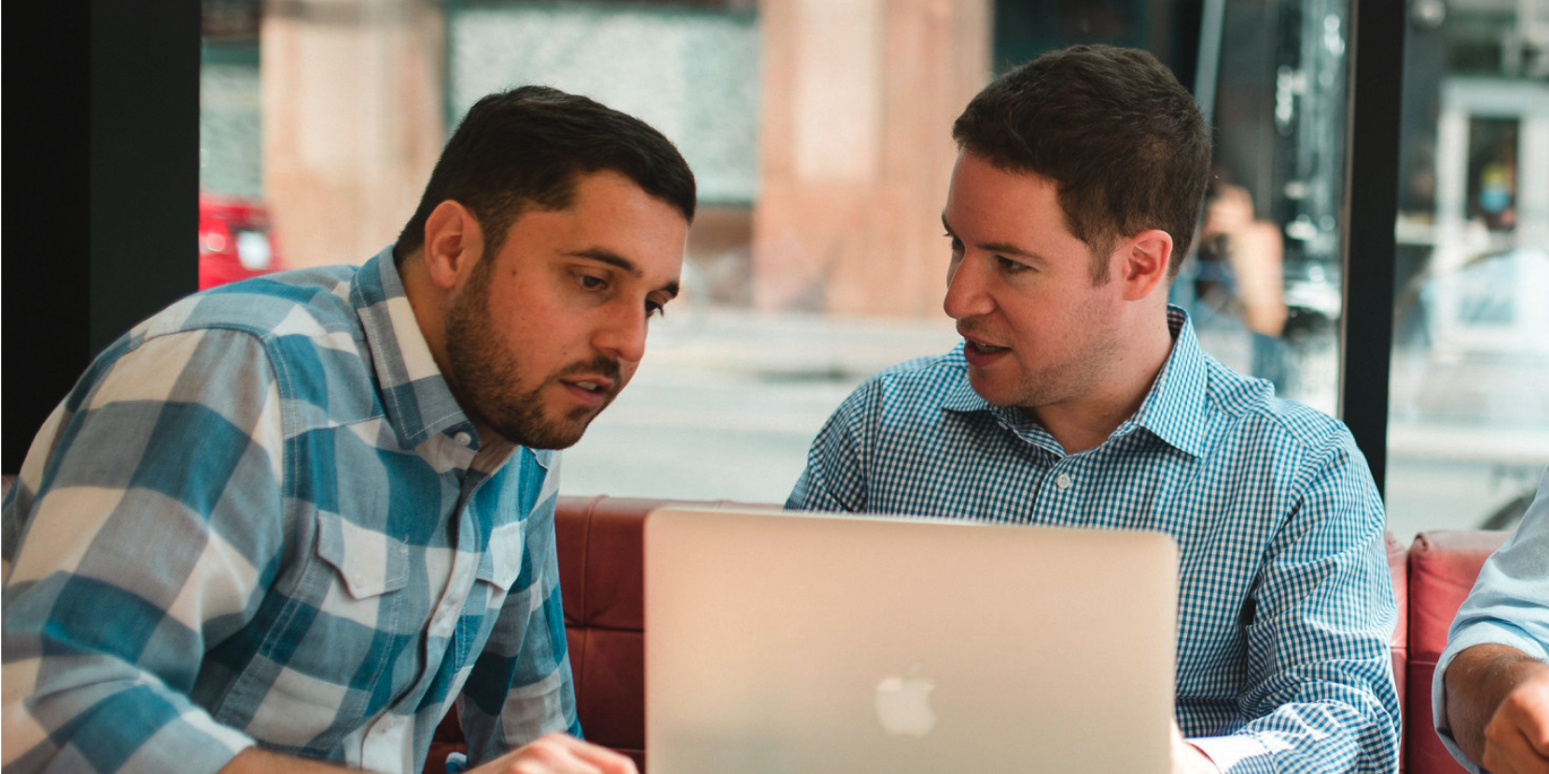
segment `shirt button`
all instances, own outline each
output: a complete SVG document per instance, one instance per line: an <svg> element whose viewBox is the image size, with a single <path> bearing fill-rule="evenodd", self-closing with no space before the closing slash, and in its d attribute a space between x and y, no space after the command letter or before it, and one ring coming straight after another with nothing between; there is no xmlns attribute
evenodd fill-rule
<svg viewBox="0 0 1549 774"><path fill-rule="evenodd" d="M1057 487L1061 492L1068 489L1072 486L1072 481L1069 475L1064 473L1061 473L1057 475L1055 482Z"/></svg>
<svg viewBox="0 0 1549 774"><path fill-rule="evenodd" d="M466 446L470 444L472 439L470 434L464 431L462 432L458 432L455 436L455 440L459 445Z"/></svg>

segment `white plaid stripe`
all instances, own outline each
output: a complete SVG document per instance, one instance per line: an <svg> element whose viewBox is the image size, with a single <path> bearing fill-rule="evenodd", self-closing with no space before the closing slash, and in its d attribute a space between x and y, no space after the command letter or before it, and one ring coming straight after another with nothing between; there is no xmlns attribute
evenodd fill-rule
<svg viewBox="0 0 1549 774"><path fill-rule="evenodd" d="M3 510L4 557L12 566L4 591L4 718L6 774L43 770L215 772L247 744L389 771L417 772L444 711L463 690L472 750L487 758L548 730L578 731L563 629L552 530L555 496L551 453L492 443L477 450L459 439L477 437L434 365L388 252L363 265L283 273L198 294L141 324L97 359L36 440ZM507 734L495 729L502 714L522 718Z"/></svg>
<svg viewBox="0 0 1549 774"><path fill-rule="evenodd" d="M1383 547L1383 510L1365 461L1342 423L1298 404L1274 398L1269 384L1234 373L1201 351L1183 310L1168 310L1175 348L1140 409L1098 447L1067 456L1053 437L1018 409L991 406L971 390L961 349L888 368L859 387L820 430L786 507L800 509L968 517L1000 522L1166 531L1180 546L1180 602L1177 659L1177 719L1184 732L1236 772L1390 772L1398 765L1399 713L1388 644L1397 617Z"/></svg>

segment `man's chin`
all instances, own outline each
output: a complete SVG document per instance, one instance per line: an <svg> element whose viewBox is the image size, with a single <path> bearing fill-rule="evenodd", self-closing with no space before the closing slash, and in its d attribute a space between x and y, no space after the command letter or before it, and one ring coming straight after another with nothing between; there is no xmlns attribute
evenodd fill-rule
<svg viewBox="0 0 1549 774"><path fill-rule="evenodd" d="M969 377L970 386L978 396L995 406L1002 407L1018 404L1017 396L1004 385L982 374L975 374L971 369Z"/></svg>
<svg viewBox="0 0 1549 774"><path fill-rule="evenodd" d="M517 427L499 428L495 429L501 436L519 445L535 449L561 450L571 447L580 441L589 425L599 412L587 411L584 416L578 417L572 416L557 420L548 420L538 424L526 423Z"/></svg>

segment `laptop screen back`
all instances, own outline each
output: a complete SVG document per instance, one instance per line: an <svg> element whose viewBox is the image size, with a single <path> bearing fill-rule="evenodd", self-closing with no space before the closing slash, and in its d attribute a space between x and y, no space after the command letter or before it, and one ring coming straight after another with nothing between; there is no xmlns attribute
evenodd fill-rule
<svg viewBox="0 0 1549 774"><path fill-rule="evenodd" d="M1160 533L1101 531L797 513L661 509L645 525L645 567L647 767L651 774L882 772L1166 772L1173 701L1177 554L1171 538Z"/></svg>

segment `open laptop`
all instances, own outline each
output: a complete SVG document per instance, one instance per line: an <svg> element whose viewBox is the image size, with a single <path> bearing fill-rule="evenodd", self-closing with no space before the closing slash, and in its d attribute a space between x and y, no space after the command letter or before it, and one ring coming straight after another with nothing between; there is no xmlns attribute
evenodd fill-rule
<svg viewBox="0 0 1549 774"><path fill-rule="evenodd" d="M823 514L665 508L652 513L645 524L646 745L649 774L805 774L877 772L916 774L1019 772L1167 772L1173 700L1177 554L1172 538L1160 533L1085 530Z"/></svg>

